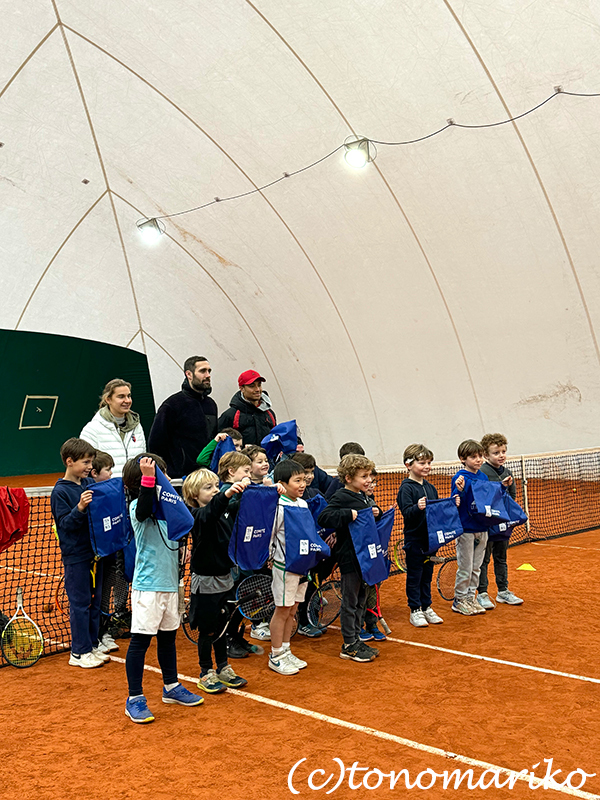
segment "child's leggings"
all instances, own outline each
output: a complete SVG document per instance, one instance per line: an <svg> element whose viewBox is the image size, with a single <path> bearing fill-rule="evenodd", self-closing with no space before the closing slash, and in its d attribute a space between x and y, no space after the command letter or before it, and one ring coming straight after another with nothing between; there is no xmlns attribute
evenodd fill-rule
<svg viewBox="0 0 600 800"><path fill-rule="evenodd" d="M132 633L126 659L126 671L130 697L138 696L143 694L142 683L143 679L145 655L153 637L149 634ZM156 635L158 660L162 671L163 682L166 686L178 682L177 674L176 641L177 630L167 631L159 630Z"/></svg>

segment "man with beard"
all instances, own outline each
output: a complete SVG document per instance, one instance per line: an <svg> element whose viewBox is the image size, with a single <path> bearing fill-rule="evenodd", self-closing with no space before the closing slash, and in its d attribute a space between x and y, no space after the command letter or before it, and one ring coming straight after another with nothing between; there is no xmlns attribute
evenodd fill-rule
<svg viewBox="0 0 600 800"><path fill-rule="evenodd" d="M194 471L197 467L196 460L198 455L208 443L217 433L218 410L215 401L208 396L211 391L211 367L205 356L193 356L186 360L184 366L185 377L181 390L167 398L159 408L150 431L148 445L150 452L160 455L166 462L168 475L172 478L180 478Z"/></svg>
<svg viewBox="0 0 600 800"><path fill-rule="evenodd" d="M221 416L219 420L219 430L229 427L239 431L242 436L244 445L260 445L262 440L276 424L276 418L271 406L271 402L267 393L262 389L262 384L266 379L254 370L247 370L240 375L238 379L239 390L231 399L230 406Z"/></svg>

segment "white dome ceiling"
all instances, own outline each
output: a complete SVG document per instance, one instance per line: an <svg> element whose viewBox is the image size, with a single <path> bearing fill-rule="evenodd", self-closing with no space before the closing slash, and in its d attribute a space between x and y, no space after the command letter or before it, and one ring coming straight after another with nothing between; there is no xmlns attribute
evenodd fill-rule
<svg viewBox="0 0 600 800"><path fill-rule="evenodd" d="M2 48L0 55L0 255L1 327L91 338L147 352L157 401L179 388L182 360L197 352L211 358L218 408L225 410L240 372L253 366L263 374L280 420L297 417L309 450L331 464L341 442L356 438L379 463L397 463L407 443L424 440L440 458L453 458L459 440L499 429L508 435L513 453L596 445L600 394L600 264L600 98L559 96L518 122L477 130L454 128L414 145L379 148L376 162L357 172L346 166L341 154L254 195L165 220L166 234L152 249L139 240L137 219L169 214L253 189L329 154L352 133L391 142L422 137L444 126L448 118L467 125L500 121L528 110L552 94L555 85L572 92L600 92L600 4L595 0L422 2L418 0L244 1L32 0L25 5L1 0Z"/></svg>

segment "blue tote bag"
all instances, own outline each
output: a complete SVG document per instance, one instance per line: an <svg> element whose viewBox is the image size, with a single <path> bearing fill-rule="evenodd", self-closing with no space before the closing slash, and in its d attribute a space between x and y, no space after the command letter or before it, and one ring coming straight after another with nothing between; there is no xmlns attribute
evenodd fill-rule
<svg viewBox="0 0 600 800"><path fill-rule="evenodd" d="M461 501L461 509L463 503L474 521L485 529L502 522L508 522L510 518L504 502L504 488L500 482L494 481L472 480L469 484L464 497Z"/></svg>
<svg viewBox="0 0 600 800"><path fill-rule="evenodd" d="M325 528L319 525L318 521L318 517L323 510L328 506L327 502L322 495L319 494L311 498L306 501L315 522L319 535L322 539L326 539L330 534L334 532L334 529L330 528Z"/></svg>
<svg viewBox="0 0 600 800"><path fill-rule="evenodd" d="M261 445L266 451L269 461L274 461L280 453L288 453L295 452L298 441L296 420L292 420L286 422L280 423L273 427L267 436L261 441Z"/></svg>
<svg viewBox="0 0 600 800"><path fill-rule="evenodd" d="M528 518L527 515L518 503L512 498L508 492L504 489L504 500L507 513L510 517L509 521L499 523L490 528L488 534L488 540L493 541L508 540L514 528L526 523Z"/></svg>
<svg viewBox="0 0 600 800"><path fill-rule="evenodd" d="M427 499L425 511L428 531L428 546L427 555L433 554L440 547L459 537L464 532L456 503L455 496L441 499Z"/></svg>
<svg viewBox="0 0 600 800"><path fill-rule="evenodd" d="M88 517L92 547L97 556L104 557L112 554L126 547L132 537L132 533L122 479L117 477L94 484L87 487L93 492L93 499L88 508Z"/></svg>
<svg viewBox="0 0 600 800"><path fill-rule="evenodd" d="M389 543L395 519L395 508L391 507L387 512L384 512L376 522L376 526L379 536L383 556L387 566L387 575L389 578L389 572L391 567L391 563L389 559Z"/></svg>
<svg viewBox="0 0 600 800"><path fill-rule="evenodd" d="M228 552L230 559L244 571L251 571L261 569L269 557L269 548L279 497L276 487L257 484L250 484L244 491L241 497L238 513L229 545Z"/></svg>
<svg viewBox="0 0 600 800"><path fill-rule="evenodd" d="M156 497L154 501L153 512L157 519L166 521L168 540L177 541L191 531L194 521L181 496L177 493L161 470L156 465Z"/></svg>
<svg viewBox="0 0 600 800"><path fill-rule="evenodd" d="M379 534L373 512L371 507L359 510L357 519L349 524L349 528L354 548L364 581L371 586L386 579L389 573L389 566L386 562Z"/></svg>
<svg viewBox="0 0 600 800"><path fill-rule="evenodd" d="M319 561L330 555L330 549L319 535L313 516L308 508L286 506L282 506L284 517L285 545L285 565L286 571L302 575L306 575Z"/></svg>
<svg viewBox="0 0 600 800"><path fill-rule="evenodd" d="M224 440L218 442L213 453L210 464L210 470L216 473L218 468L219 461L222 456L229 452L234 452L236 448L231 437L227 436Z"/></svg>

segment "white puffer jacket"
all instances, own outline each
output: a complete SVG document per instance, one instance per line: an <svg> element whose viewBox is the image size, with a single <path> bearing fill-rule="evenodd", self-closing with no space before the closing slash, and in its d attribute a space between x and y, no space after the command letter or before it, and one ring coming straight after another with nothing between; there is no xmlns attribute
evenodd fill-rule
<svg viewBox="0 0 600 800"><path fill-rule="evenodd" d="M98 410L89 423L87 423L81 432L80 437L98 449L111 455L115 463L113 470L113 477L121 477L123 468L127 460L146 451L146 442L141 423L132 430L126 432L123 440L114 423L104 419Z"/></svg>

